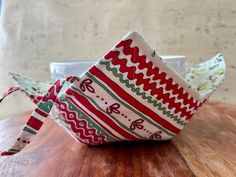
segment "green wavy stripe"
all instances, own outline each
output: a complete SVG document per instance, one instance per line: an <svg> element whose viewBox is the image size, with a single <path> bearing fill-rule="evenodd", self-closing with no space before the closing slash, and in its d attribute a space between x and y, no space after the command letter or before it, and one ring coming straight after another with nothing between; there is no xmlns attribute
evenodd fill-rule
<svg viewBox="0 0 236 177"><path fill-rule="evenodd" d="M142 114L138 111L134 110L134 109L124 102L122 101L113 94L112 91L105 86L100 82L93 76L92 75L92 74L88 72L85 74L89 77L97 84L107 92L111 95L110 96L120 103L125 107L127 108L138 115L151 124L161 130L167 134L171 136L174 136L174 134L170 133L169 130L165 129L164 127L160 126L149 119Z"/></svg>
<svg viewBox="0 0 236 177"><path fill-rule="evenodd" d="M118 124L124 129L131 133L131 134L135 134L137 136L142 139L146 139L146 138L135 132L130 130L130 128L125 125L113 116L114 115L109 114L100 107L94 99L88 96L81 91L77 88L73 86L72 87L72 88L88 99L93 103L95 107L105 114L110 117Z"/></svg>
<svg viewBox="0 0 236 177"><path fill-rule="evenodd" d="M68 109L73 112L74 110L78 115L77 119L80 120L86 120L88 123L87 127L88 126L89 128L93 128L97 129L98 133L104 136L105 136L108 141L118 141L113 138L107 133L102 129L104 128L102 128L93 121L91 119L75 106L74 105L74 104L69 101L71 100L59 98L60 101L62 102L66 102L68 106Z"/></svg>
<svg viewBox="0 0 236 177"><path fill-rule="evenodd" d="M155 107L165 115L171 119L172 119L178 123L176 124L179 124L183 126L185 126L187 122L183 120L179 117L171 113L167 108L164 107L163 108L161 103L157 103L157 101L153 100L152 100L151 96L146 96L146 93L144 92L141 93L140 90L140 88L135 88L135 86L134 84L130 84L128 80L124 80L123 77L123 75L118 73L118 70L115 68L111 68L109 62L105 62L100 60L100 64L101 64L105 65L107 70L112 72L115 77L118 77L120 82L124 84L125 84L126 87L129 88L135 93L139 96L140 96L144 99L145 99L151 104Z"/></svg>

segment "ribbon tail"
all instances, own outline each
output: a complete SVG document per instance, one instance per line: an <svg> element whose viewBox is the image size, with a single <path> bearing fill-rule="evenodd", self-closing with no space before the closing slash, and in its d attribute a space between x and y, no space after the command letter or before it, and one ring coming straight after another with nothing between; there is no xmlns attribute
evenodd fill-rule
<svg viewBox="0 0 236 177"><path fill-rule="evenodd" d="M47 92L38 103L36 108L33 112L24 126L18 137L17 137L15 142L13 146L7 150L2 152L0 152L0 156L11 155L15 154L19 152L31 142L32 137L34 137L43 125L45 118L47 118L53 106L58 94L63 86L65 82L65 80L58 80L51 86ZM1 101L8 95L12 93L17 90L20 90L20 88L13 89L10 88L6 94L2 97L0 101Z"/></svg>
<svg viewBox="0 0 236 177"><path fill-rule="evenodd" d="M22 91L20 87L10 87L0 98L0 103L9 95L17 91Z"/></svg>

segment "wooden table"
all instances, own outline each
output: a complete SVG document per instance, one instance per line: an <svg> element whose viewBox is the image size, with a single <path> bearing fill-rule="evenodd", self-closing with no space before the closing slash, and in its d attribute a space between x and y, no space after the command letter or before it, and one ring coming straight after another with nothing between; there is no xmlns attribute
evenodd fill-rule
<svg viewBox="0 0 236 177"><path fill-rule="evenodd" d="M69 136L65 133L63 129L56 124L51 120L47 121L38 135L26 149L17 155L9 157L0 157L0 177L6 177L10 176L25 177L70 177L87 176L92 177L115 176L120 177L124 176L141 177L174 176L178 177L199 176L203 177L208 176L214 177L219 176L231 177L236 176L236 106L231 105L218 102L208 102L200 109L186 128L176 137L172 141L160 142L124 143L91 147L77 143ZM8 138L11 142L22 125L30 112L18 115L13 116L0 122L0 148L2 149L9 145Z"/></svg>

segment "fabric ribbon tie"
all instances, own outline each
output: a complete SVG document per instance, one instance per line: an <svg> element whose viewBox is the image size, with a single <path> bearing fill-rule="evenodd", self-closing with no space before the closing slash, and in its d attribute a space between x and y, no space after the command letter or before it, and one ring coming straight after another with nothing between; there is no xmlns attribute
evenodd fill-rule
<svg viewBox="0 0 236 177"><path fill-rule="evenodd" d="M17 153L19 152L30 143L33 136L35 136L42 126L44 122L45 118L47 118L53 106L58 94L63 86L64 86L65 82L70 82L78 78L74 76L70 76L64 80L57 80L49 89L45 95L41 97L31 96L28 95L33 102L37 104L37 106L31 115L21 131L19 135L16 139L16 141L8 150L1 152L0 151L0 156L12 155ZM7 92L4 93L0 99L0 103L8 96L13 93L17 91L21 91L21 92L25 93L25 91L19 87L10 87Z"/></svg>

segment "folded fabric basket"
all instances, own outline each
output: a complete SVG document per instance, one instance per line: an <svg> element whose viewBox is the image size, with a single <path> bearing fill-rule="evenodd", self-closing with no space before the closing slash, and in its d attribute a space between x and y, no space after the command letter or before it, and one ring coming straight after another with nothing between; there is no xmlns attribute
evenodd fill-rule
<svg viewBox="0 0 236 177"><path fill-rule="evenodd" d="M225 71L225 65L223 57L220 53L206 62L190 68L186 78L182 78L175 70L166 64L148 45L139 34L135 32L129 33L104 56L81 76L71 76L62 80L58 80L53 84L41 82L34 82L19 75L15 74L10 74L17 87L11 87L3 96L0 100L0 102L8 95L18 90L26 94L37 106L22 130L14 145L6 151L1 152L1 155L11 155L18 152L30 143L32 137L37 134L44 121L49 115L71 135L79 142L89 145L93 145L123 141L158 140L169 140L180 132L190 120L198 108L206 101L209 96L224 79Z"/></svg>

